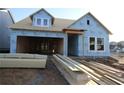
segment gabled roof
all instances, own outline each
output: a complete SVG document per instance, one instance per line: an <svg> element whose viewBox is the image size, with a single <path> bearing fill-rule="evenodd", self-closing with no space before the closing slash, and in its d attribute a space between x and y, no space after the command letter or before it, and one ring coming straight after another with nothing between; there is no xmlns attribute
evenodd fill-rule
<svg viewBox="0 0 124 93"><path fill-rule="evenodd" d="M43 11L53 18L54 18L52 15L43 8L40 9L32 14L30 16L32 20L33 15L37 14L38 12Z"/></svg>
<svg viewBox="0 0 124 93"><path fill-rule="evenodd" d="M87 15L89 15L93 17L100 25L104 27L109 34L112 35L111 31L110 31L97 19L94 15L89 12L87 13L74 22L67 27L70 28L70 26L74 24L78 21L85 17Z"/></svg>
<svg viewBox="0 0 124 93"><path fill-rule="evenodd" d="M10 28L13 29L18 29L23 30L21 29L25 30L40 31L61 31L62 33L63 29L67 29L65 28L70 29L75 29L76 30L75 28L70 28L71 24L72 25L87 15L91 15L96 21L104 27L109 34L112 34L99 20L89 12L77 20L71 20L67 19L55 18L49 13L44 9L43 8L39 10L32 14L28 17L12 25L10 25ZM32 16L41 11L44 11L54 19L54 21L52 21L52 26L50 27L44 27L32 26ZM76 29L78 30L82 30L80 29Z"/></svg>
<svg viewBox="0 0 124 93"><path fill-rule="evenodd" d="M12 15L10 11L8 9L8 12L13 22L14 25L15 23L15 22Z"/></svg>

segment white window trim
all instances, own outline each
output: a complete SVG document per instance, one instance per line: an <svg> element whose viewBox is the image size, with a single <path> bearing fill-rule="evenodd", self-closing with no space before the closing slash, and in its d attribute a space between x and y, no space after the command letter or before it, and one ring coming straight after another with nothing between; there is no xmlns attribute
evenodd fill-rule
<svg viewBox="0 0 124 93"><path fill-rule="evenodd" d="M36 18L36 24L37 26L41 26L42 22L42 19L40 18ZM39 24L41 25L37 24L37 20L40 19L41 20L41 24Z"/></svg>
<svg viewBox="0 0 124 93"><path fill-rule="evenodd" d="M103 37L89 36L88 39L88 51L91 52L105 52L105 38ZM103 38L104 40L104 50L97 50L97 38ZM90 50L90 39L91 37L95 38L95 50Z"/></svg>
<svg viewBox="0 0 124 93"><path fill-rule="evenodd" d="M88 51L91 52L96 52L96 37L94 36L89 36L88 39ZM91 37L95 38L95 50L90 50L90 39Z"/></svg>
<svg viewBox="0 0 124 93"><path fill-rule="evenodd" d="M46 27L48 27L50 22L49 23L49 19L47 18L42 18L43 22L43 26ZM48 20L47 21L47 25L44 25L44 19Z"/></svg>
<svg viewBox="0 0 124 93"><path fill-rule="evenodd" d="M34 21L35 25L35 26L48 27L49 27L50 23L50 22L49 18L45 18L35 17L35 23ZM48 23L48 25L44 25L43 20L46 19L47 19ZM41 25L38 25L37 23L37 19L41 19Z"/></svg>
<svg viewBox="0 0 124 93"><path fill-rule="evenodd" d="M96 40L96 48L97 52L105 52L105 38L103 37L97 37ZM97 38L103 38L104 40L104 44L103 47L104 45L104 50L97 50Z"/></svg>

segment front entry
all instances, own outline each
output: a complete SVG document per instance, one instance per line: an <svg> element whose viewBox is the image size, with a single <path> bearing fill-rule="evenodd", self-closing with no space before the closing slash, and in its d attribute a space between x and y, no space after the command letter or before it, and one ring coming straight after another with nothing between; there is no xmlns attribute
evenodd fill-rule
<svg viewBox="0 0 124 93"><path fill-rule="evenodd" d="M68 56L78 56L78 36L80 35L74 34L68 34Z"/></svg>

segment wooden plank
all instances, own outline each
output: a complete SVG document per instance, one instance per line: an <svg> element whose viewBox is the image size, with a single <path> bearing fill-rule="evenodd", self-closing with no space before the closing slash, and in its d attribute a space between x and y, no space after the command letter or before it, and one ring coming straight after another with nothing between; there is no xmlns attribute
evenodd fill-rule
<svg viewBox="0 0 124 93"><path fill-rule="evenodd" d="M107 70L107 72L105 68L104 69L101 66L95 64L95 63L92 62L92 63L91 62L83 62L82 64L85 64L86 66L90 67L95 70L98 71L100 74L103 74L106 77L104 81L106 82L107 80L108 82L107 82L108 84L115 84L118 83L118 84L123 84L124 80L123 78L118 77L118 76L120 76L120 75L118 75L118 73L115 73L115 72L114 73L110 73L110 71ZM109 75L109 77L106 77L106 75ZM110 80L108 81L109 78ZM112 83L111 81L113 81ZM121 83L119 83L120 81ZM117 77L116 74L117 74ZM110 80L112 80L110 81ZM112 78L112 79L111 79ZM115 82L115 83L114 83Z"/></svg>
<svg viewBox="0 0 124 93"><path fill-rule="evenodd" d="M95 73L94 71L90 69L88 67L82 66L83 65L65 56L63 56L66 59L70 60L73 64L75 64L76 67L90 76L91 76L94 81L96 82L103 85L106 85L107 84L101 81L101 82L99 78L103 76L100 76L99 74ZM85 67L85 69L83 67ZM86 68L88 68L86 69ZM87 71L88 70L88 71Z"/></svg>
<svg viewBox="0 0 124 93"><path fill-rule="evenodd" d="M113 78L107 75L103 75L110 79L116 82L121 85L123 85L124 83L121 82L116 79Z"/></svg>
<svg viewBox="0 0 124 93"><path fill-rule="evenodd" d="M103 74L103 70L101 75L101 77L98 78L107 84L118 84L114 81L110 80L107 78L106 78L103 76L102 75L104 75L106 73ZM98 77L99 75L101 74L92 73L92 74ZM68 58L69 60L73 61L73 64L75 62L76 64L76 61L74 61ZM101 72L100 68L99 71ZM97 70L98 72L98 69ZM98 76L97 76L97 75L98 75Z"/></svg>
<svg viewBox="0 0 124 93"><path fill-rule="evenodd" d="M109 72L117 75L118 76L122 77L124 74L124 72L120 70L116 69L106 65L95 62L90 62L90 64L94 65Z"/></svg>
<svg viewBox="0 0 124 93"><path fill-rule="evenodd" d="M63 56L59 55L56 55L59 57L65 62L71 66L79 70L80 71L75 65L76 64L74 64L68 60Z"/></svg>
<svg viewBox="0 0 124 93"><path fill-rule="evenodd" d="M84 33L82 32L74 31L76 32L72 31L66 31L67 34L78 34L82 35Z"/></svg>
<svg viewBox="0 0 124 93"><path fill-rule="evenodd" d="M102 77L100 75L94 72L95 71L82 64L71 59L67 57L64 58L67 59L70 61L71 61L72 65L73 63L78 69L80 67L88 71L89 72L93 73L94 74L99 77Z"/></svg>
<svg viewBox="0 0 124 93"><path fill-rule="evenodd" d="M100 85L93 80L91 80L87 83L85 84L88 85Z"/></svg>
<svg viewBox="0 0 124 93"><path fill-rule="evenodd" d="M120 72L124 73L123 71L116 69L106 65L98 63L99 62L93 62L99 66L103 67L102 68L111 70L116 72Z"/></svg>
<svg viewBox="0 0 124 93"><path fill-rule="evenodd" d="M61 59L55 55L53 55L55 59L59 62L60 62L70 69L70 70L75 71L81 71L72 65L65 62Z"/></svg>
<svg viewBox="0 0 124 93"><path fill-rule="evenodd" d="M107 72L103 70L102 71L103 67L101 70L99 66L98 68L96 64L94 66L93 62L91 66L91 64L87 65L89 64L82 64L69 58L68 57L59 55L62 59L63 59L68 63L73 65L79 69L83 72L84 72L91 77L92 77L93 80L99 84L106 85L106 84L109 85L123 84L123 79L116 76L112 76L115 74L117 73L115 71L111 71ZM84 63L86 63L85 61Z"/></svg>
<svg viewBox="0 0 124 93"><path fill-rule="evenodd" d="M112 82L108 81L105 79L105 83L107 81L108 84L115 84L118 83L118 84L123 84L121 79L121 81L118 80L113 78L112 76L116 74L110 74L110 73L108 73L108 72L104 71L104 69L101 69L89 64L88 66L91 67L93 69L99 72L100 74L103 74L106 77L111 80L117 83L112 83ZM89 62L87 62L87 65ZM119 82L121 82L119 83ZM85 64L85 63L84 63ZM108 76L109 75L109 76Z"/></svg>
<svg viewBox="0 0 124 93"><path fill-rule="evenodd" d="M60 63L60 62L55 61L57 60L52 59L52 60L58 69L69 83L73 85L83 85L81 84L85 85L90 79L90 77L88 77L88 75L82 72L75 72L69 69L70 68L65 68L67 67L61 64Z"/></svg>

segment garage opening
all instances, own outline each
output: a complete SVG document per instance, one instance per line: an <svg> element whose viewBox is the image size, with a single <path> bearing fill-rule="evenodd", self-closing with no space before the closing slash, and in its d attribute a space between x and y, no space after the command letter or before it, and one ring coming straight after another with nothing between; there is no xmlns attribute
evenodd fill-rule
<svg viewBox="0 0 124 93"><path fill-rule="evenodd" d="M30 53L34 54L32 53L39 54L52 54L56 53L63 54L63 38L55 38L41 37L32 37L22 36L18 36L17 39L17 53Z"/></svg>
<svg viewBox="0 0 124 93"><path fill-rule="evenodd" d="M77 56L78 54L78 35L74 34L68 34L68 56Z"/></svg>

